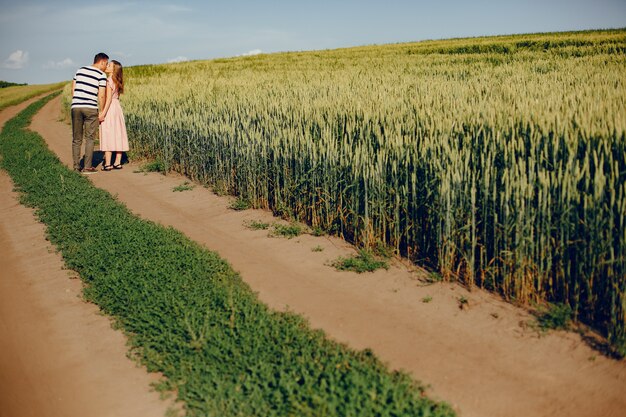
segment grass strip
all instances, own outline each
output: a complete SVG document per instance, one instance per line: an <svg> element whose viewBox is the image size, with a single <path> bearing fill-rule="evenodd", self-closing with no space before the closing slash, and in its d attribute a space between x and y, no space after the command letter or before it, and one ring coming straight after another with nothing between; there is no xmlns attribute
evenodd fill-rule
<svg viewBox="0 0 626 417"><path fill-rule="evenodd" d="M0 110L10 106L18 104L35 96L55 90L61 89L63 86L68 84L68 82L62 82L58 83L41 85L19 85L2 88L0 90Z"/></svg>
<svg viewBox="0 0 626 417"><path fill-rule="evenodd" d="M305 320L294 314L269 311L226 262L176 231L135 217L108 193L92 186L86 178L66 168L48 149L39 135L26 129L33 116L52 96L33 104L6 124L0 136L0 166L11 175L24 204L35 209L40 220L47 225L48 238L60 251L68 267L78 272L85 284L85 296L114 318L117 324L128 336L132 352L151 371L161 371L166 377L162 388L176 391L190 416L453 416L453 410L444 403L436 403L424 396L424 388L405 374L390 371L368 350L358 352L327 339L321 331L311 330Z"/></svg>

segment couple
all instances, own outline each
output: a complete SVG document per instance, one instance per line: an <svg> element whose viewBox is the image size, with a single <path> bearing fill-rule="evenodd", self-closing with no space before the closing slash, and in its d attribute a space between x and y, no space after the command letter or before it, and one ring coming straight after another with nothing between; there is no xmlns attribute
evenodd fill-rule
<svg viewBox="0 0 626 417"><path fill-rule="evenodd" d="M118 61L112 60L104 53L98 53L94 58L93 65L80 68L76 73L73 80L72 89L71 115L73 135L72 149L74 170L92 174L97 171L92 165L94 141L99 122L100 124L100 150L105 152L105 161L102 168L103 172L122 168L122 153L129 150L127 135L124 118L119 100L119 96L124 90L122 65ZM80 154L84 135L85 142L84 169L80 167ZM112 152L116 153L115 163L111 164ZM109 75L108 80L105 73Z"/></svg>

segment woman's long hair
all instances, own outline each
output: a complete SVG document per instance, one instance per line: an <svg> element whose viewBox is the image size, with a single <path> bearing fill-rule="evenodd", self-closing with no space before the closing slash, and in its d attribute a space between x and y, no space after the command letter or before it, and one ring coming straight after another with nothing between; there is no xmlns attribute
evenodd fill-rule
<svg viewBox="0 0 626 417"><path fill-rule="evenodd" d="M113 81L117 88L118 94L122 94L124 91L123 72L123 68L120 62L115 60L110 60L114 64L112 69L111 77Z"/></svg>

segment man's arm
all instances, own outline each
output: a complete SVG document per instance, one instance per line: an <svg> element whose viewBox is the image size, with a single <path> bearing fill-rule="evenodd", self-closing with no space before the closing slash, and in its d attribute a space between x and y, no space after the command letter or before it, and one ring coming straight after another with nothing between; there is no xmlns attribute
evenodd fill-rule
<svg viewBox="0 0 626 417"><path fill-rule="evenodd" d="M76 84L76 80L73 80L72 85L71 94L73 99L74 96L74 93Z"/></svg>

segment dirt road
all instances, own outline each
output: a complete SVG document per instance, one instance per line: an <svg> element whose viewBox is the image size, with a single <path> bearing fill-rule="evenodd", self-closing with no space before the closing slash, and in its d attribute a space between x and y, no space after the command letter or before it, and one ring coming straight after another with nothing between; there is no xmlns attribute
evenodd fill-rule
<svg viewBox="0 0 626 417"><path fill-rule="evenodd" d="M81 300L81 283L71 271L64 270L62 260L45 239L45 228L35 218L32 210L20 205L9 176L0 169L0 257L2 264L0 271L0 417L111 417L164 416L169 404L160 400L159 395L151 389L150 383L159 379L126 357L126 339L120 332L112 329L108 318L100 315L97 307ZM0 126L26 106L25 103L0 112Z"/></svg>
<svg viewBox="0 0 626 417"><path fill-rule="evenodd" d="M227 259L267 304L279 311L287 308L308 318L312 327L324 329L328 335L357 349L369 347L393 369L402 369L431 386L428 395L447 401L464 417L551 416L586 417L595 415L622 417L626 408L626 363L607 359L591 349L575 334L556 332L540 337L533 330L519 324L531 320L526 312L482 291L468 292L457 285L443 284L423 286L418 279L420 273L397 263L390 270L361 275L336 271L327 265L329 261L353 251L350 246L335 238L304 236L292 239L269 238L266 231L250 231L243 225L246 220L276 221L268 212L253 210L235 212L228 209L230 199L218 196L199 186L190 191L172 192L173 188L186 180L181 176L133 173L137 166L127 165L123 170L97 173L89 177L96 186L106 189L139 216L174 227ZM60 99L55 99L44 107L34 120L32 128L41 134L66 165L71 161L70 128L59 121ZM459 297L467 298L469 309L459 309ZM311 251L316 245L324 249L320 252Z"/></svg>

